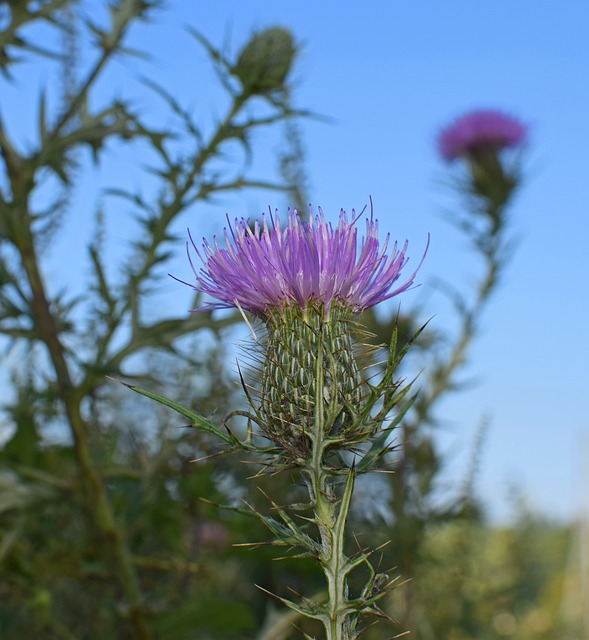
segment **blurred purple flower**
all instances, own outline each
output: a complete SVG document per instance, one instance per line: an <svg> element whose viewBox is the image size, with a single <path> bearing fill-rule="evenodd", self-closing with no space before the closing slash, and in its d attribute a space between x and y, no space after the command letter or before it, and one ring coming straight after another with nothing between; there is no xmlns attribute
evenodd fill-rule
<svg viewBox="0 0 589 640"><path fill-rule="evenodd" d="M256 220L252 230L245 219L238 220L224 232L226 248L220 248L215 237L212 245L203 239L203 253L199 252L190 235L190 240L203 265L198 272L190 260L196 279L195 290L205 293L218 300L196 310L239 307L263 318L273 311L295 305L306 311L309 306L322 306L326 318L334 302L350 309L354 314L405 291L412 285L416 272L399 286L392 289L408 260L405 256L407 244L399 251L396 242L388 255L389 235L381 247L378 237L378 222L371 217L366 219L366 236L362 240L358 253L356 221L360 218L352 210L352 221L341 209L338 226L334 229L325 219L320 207L319 214L311 217L309 222L302 222L296 210L289 210L286 228L282 228L277 213L262 217L261 224Z"/></svg>
<svg viewBox="0 0 589 640"><path fill-rule="evenodd" d="M481 110L471 112L461 117L440 132L438 141L440 153L445 160L451 161L459 157L475 155L486 150L497 151L502 149L523 146L527 140L528 128L522 122L511 116L496 110Z"/></svg>

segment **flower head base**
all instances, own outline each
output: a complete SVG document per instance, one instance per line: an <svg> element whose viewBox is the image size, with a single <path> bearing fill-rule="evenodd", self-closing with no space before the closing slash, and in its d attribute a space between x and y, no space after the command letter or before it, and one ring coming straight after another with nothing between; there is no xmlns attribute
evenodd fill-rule
<svg viewBox="0 0 589 640"><path fill-rule="evenodd" d="M289 460L305 460L311 455L314 439L331 438L330 446L336 448L349 448L370 434L372 429L356 423L356 419L365 391L353 338L356 326L347 309L338 307L333 309L328 323L323 321L321 310L311 310L303 317L301 309L288 306L284 311L268 318L262 369L255 375L261 380L259 412L260 425L266 436L284 452L283 457ZM324 418L318 433L316 423L318 406L323 406L319 413Z"/></svg>
<svg viewBox="0 0 589 640"><path fill-rule="evenodd" d="M496 110L481 110L471 112L461 117L440 132L438 143L441 155L446 161L451 161L461 157L470 157L491 151L495 152L507 148L514 148L523 146L527 140L527 127L522 122L511 116Z"/></svg>
<svg viewBox="0 0 589 640"><path fill-rule="evenodd" d="M251 228L243 218L225 230L226 248L221 248L215 239L213 245L203 241L203 255L192 241L193 246L204 266L197 272L191 262L197 283L192 287L217 299L198 310L238 307L264 319L273 313L294 305L305 313L310 307L321 308L327 319L334 304L347 308L354 314L407 290L414 282L415 272L399 286L393 289L407 261L406 256L407 242L400 251L395 243L389 256L387 252L389 236L381 247L378 237L378 222L371 217L366 219L366 234L358 251L356 217L353 210L351 222L344 211L340 212L339 224L334 228L326 222L322 211L319 207L319 214L311 217L309 222L302 222L296 210L289 211L286 227L282 227L277 215L265 216Z"/></svg>

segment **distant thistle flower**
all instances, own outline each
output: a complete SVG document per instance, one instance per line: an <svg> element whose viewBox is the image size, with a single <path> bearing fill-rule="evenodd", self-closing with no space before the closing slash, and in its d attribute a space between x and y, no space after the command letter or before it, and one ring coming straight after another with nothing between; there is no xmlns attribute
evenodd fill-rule
<svg viewBox="0 0 589 640"><path fill-rule="evenodd" d="M393 289L407 261L405 257L407 242L400 251L395 243L389 256L387 252L389 235L381 248L378 236L378 222L371 217L366 219L366 234L358 253L356 214L352 210L352 221L342 209L336 229L326 222L321 207L318 215L312 217L308 223L301 220L296 210L289 211L286 229L282 227L277 215L262 216L261 224L256 220L252 230L245 219L237 220L225 230L226 248L221 248L215 239L212 247L205 239L203 243L204 254L200 253L192 240L193 246L204 265L198 272L191 263L198 283L193 288L218 299L199 310L239 306L259 317L264 318L274 311L296 306L305 311L311 306L322 307L327 318L334 302L356 314L408 289L414 281L415 272L401 285Z"/></svg>
<svg viewBox="0 0 589 640"><path fill-rule="evenodd" d="M522 122L511 116L496 110L481 110L471 112L463 116L441 131L438 141L440 155L449 162L461 157L466 163L468 179L460 185L463 191L479 200L478 211L482 211L491 221L493 229L497 229L500 222L503 209L512 196L520 181L520 157L506 158L501 152L505 149L522 147L527 143L528 129Z"/></svg>
<svg viewBox="0 0 589 640"><path fill-rule="evenodd" d="M496 110L480 110L471 112L461 117L441 131L439 138L439 147L441 155L445 160L450 161L460 157L469 157L490 151L495 152L505 148L521 147L527 142L527 127L522 122L511 116Z"/></svg>

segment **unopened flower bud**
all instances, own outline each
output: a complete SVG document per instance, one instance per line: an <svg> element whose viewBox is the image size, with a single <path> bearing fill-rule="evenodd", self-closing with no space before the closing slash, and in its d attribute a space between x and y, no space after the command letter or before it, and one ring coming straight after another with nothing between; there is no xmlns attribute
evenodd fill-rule
<svg viewBox="0 0 589 640"><path fill-rule="evenodd" d="M296 46L291 32L285 28L276 27L265 30L254 35L242 50L233 71L242 83L244 90L252 94L263 94L284 89L286 80L296 54Z"/></svg>

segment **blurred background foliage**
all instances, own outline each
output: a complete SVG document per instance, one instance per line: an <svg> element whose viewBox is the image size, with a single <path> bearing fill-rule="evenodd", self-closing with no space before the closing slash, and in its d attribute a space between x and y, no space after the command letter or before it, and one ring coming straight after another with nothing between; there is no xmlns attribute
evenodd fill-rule
<svg viewBox="0 0 589 640"><path fill-rule="evenodd" d="M268 510L267 492L277 503L290 501L298 489L287 474L257 477L255 462L219 455L218 443L178 422L177 417L106 378L139 381L205 415L221 418L244 405L232 362L235 314L161 314L156 293L172 255L182 250L175 227L189 212L198 220L199 206L219 195L246 189L271 189L304 212L307 199L303 144L298 122L312 114L296 107L290 80L299 45L287 28L272 26L256 32L232 54L194 30L195 46L214 68L227 100L212 126L205 127L158 82L144 80L140 97L122 93L105 104L94 87L108 82L111 61L142 54L126 49L128 31L138 25L156 30L160 1L121 0L108 4L55 0L13 0L0 4L0 68L4 84L17 82L24 68L61 68L62 85L49 90L39 85L37 118L24 144L0 108L0 333L2 392L0 467L0 638L127 639L286 640L317 632L253 585L281 595L321 593L322 578L306 560L278 560L271 544L250 549L239 544L268 540L258 521L203 501L239 506L244 499L262 511ZM586 534L580 524L554 524L517 505L513 525L501 527L488 523L472 489L478 451L461 487L441 494L436 480L444 462L435 445L436 407L443 395L460 391L459 375L477 331L477 324L506 267L507 222L491 231L480 218L468 218L473 194L465 194L464 211L453 221L473 246L473 260L484 263L483 277L471 292L451 293L460 327L457 336L442 335L433 322L414 351L414 366L423 369L420 398L399 436L390 474L379 474L359 482L350 546L383 543L379 565L400 583L384 607L396 624L385 622L367 630L364 637L375 640L411 629L415 639L580 640L587 637L580 556ZM112 158L103 151L114 146L148 156L149 189L110 191L126 201L139 232L119 256L105 255L105 238L114 231L105 223L102 199L98 205L77 202L75 188L85 171ZM88 274L84 295L73 295L66 280L56 285L47 274L47 249L72 213L94 216L94 232L87 241L87 264L70 267ZM284 143L276 159L278 181L259 179L253 173L258 130L281 129ZM363 319L376 344L388 343L395 321L408 340L420 320L418 312L387 318L369 311ZM164 100L173 128L154 127L134 105L153 99Z"/></svg>

